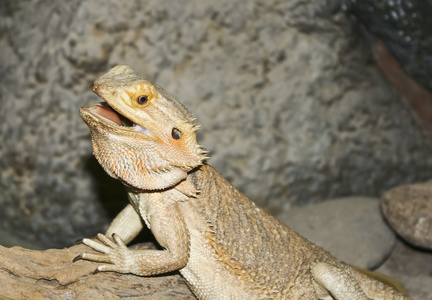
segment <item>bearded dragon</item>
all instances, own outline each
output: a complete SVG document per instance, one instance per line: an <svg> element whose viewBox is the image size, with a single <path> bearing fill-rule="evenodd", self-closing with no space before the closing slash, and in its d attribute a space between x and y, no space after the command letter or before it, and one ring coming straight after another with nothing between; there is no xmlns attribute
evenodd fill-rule
<svg viewBox="0 0 432 300"><path fill-rule="evenodd" d="M81 108L80 113L91 132L94 155L108 174L120 180L126 187L130 203L113 221L106 234L98 234L95 239L84 238L82 242L100 253L82 253L77 258L101 263L96 271L110 271L148 276L179 270L198 299L408 299L392 288L367 276L339 260L290 229L253 202L232 185L207 163L206 151L197 143L194 119L185 107L171 95L158 86L147 81L127 65L118 65L91 84L91 89L106 102ZM163 250L131 250L126 246L143 228L144 224L151 230Z"/></svg>

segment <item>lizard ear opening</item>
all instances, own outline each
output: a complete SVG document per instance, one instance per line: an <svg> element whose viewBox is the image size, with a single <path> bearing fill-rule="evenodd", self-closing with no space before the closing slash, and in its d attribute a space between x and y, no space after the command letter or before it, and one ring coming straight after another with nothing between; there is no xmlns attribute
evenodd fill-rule
<svg viewBox="0 0 432 300"><path fill-rule="evenodd" d="M207 158L207 151L202 148L196 141L196 131L198 126L189 123L181 124L180 130L177 126L171 128L170 138L164 143L160 143L157 148L157 150L161 156L171 165L188 171L200 165L202 165Z"/></svg>
<svg viewBox="0 0 432 300"><path fill-rule="evenodd" d="M177 140L181 138L181 131L178 129L174 127L172 130L171 135L173 139Z"/></svg>

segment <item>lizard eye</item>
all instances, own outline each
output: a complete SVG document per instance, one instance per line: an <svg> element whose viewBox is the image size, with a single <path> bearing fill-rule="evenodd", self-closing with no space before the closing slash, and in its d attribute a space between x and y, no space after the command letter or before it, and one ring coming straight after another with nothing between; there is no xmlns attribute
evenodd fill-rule
<svg viewBox="0 0 432 300"><path fill-rule="evenodd" d="M134 87L131 91L126 91L127 94L130 98L134 105L138 106L140 109L150 104L150 102L158 98L158 92L155 86L154 86L149 83L144 82L140 84L135 86Z"/></svg>
<svg viewBox="0 0 432 300"><path fill-rule="evenodd" d="M142 105L146 104L148 100L148 96L146 95L142 95L137 98L137 103L141 105Z"/></svg>
<svg viewBox="0 0 432 300"><path fill-rule="evenodd" d="M171 136L172 134L173 139L176 139L177 140L181 138L181 133L179 129L175 128L173 128L172 131Z"/></svg>

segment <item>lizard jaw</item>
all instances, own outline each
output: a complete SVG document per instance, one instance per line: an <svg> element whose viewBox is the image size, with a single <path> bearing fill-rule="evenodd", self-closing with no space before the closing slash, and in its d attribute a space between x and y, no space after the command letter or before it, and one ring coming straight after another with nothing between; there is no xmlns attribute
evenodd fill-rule
<svg viewBox="0 0 432 300"><path fill-rule="evenodd" d="M116 111L106 102L102 102L95 105L81 107L80 111L82 116L86 115L86 116L90 117L89 114L94 118L92 119L97 119L97 121L114 128L142 133L149 135L150 131L145 127L140 126Z"/></svg>

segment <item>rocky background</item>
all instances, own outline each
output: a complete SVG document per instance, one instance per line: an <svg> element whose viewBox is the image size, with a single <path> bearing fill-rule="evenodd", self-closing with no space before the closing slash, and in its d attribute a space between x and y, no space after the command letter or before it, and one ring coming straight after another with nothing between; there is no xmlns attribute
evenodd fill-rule
<svg viewBox="0 0 432 300"><path fill-rule="evenodd" d="M431 147L410 114L374 63L367 44L360 39L354 24L335 1L333 5L323 1L250 1L243 3L232 1L67 1L42 0L38 1L2 1L0 5L0 96L0 137L0 229L47 247L67 245L79 237L92 235L101 230L124 204L125 198L121 185L107 177L91 155L89 131L78 115L78 106L100 101L87 87L95 78L116 64L128 64L181 99L202 124L198 139L211 153L210 163L254 200L273 212L287 211L291 206L324 201L336 196L357 195L375 196L393 186L429 178L432 174Z"/></svg>
<svg viewBox="0 0 432 300"><path fill-rule="evenodd" d="M199 140L210 152L210 163L256 202L290 222L293 208L315 203L322 204L333 198L351 195L377 197L392 187L432 178L431 145L398 95L388 83L373 59L368 42L361 33L359 23L370 24L360 17L371 7L352 6L353 1L296 0L248 1L148 1L80 0L68 1L40 0L0 1L0 214L0 243L9 246L18 244L34 248L70 246L74 240L103 231L127 200L121 184L109 178L92 157L89 131L78 115L79 106L100 101L88 88L91 82L114 65L127 64L178 97L193 112L202 128L199 132ZM340 213L342 227L350 221L350 211L357 210L354 202L364 201L361 211L378 210L378 203L359 197L346 200L347 210ZM389 242L372 260L362 262L366 267L377 266L395 246L397 240L381 227ZM406 259L407 263L416 262L420 269L432 261L429 254L423 252L424 260ZM397 262L404 253L415 251L398 242L396 246ZM383 267L391 274L398 268L394 258ZM310 233L330 222L317 221ZM378 8L390 8L390 1L379 1ZM402 269L408 281L417 275ZM409 71L416 57L406 60ZM378 25L367 28L375 35ZM420 57L428 63L427 52ZM373 219L382 223L382 219L374 215ZM427 299L424 292L418 299ZM420 285L413 282L414 291Z"/></svg>

